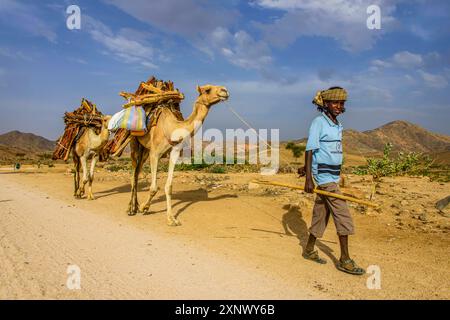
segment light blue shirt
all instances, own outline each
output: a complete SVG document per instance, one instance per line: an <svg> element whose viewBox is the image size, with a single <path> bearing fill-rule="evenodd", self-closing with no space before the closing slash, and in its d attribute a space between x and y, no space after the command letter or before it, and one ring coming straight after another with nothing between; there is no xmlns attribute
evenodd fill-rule
<svg viewBox="0 0 450 320"><path fill-rule="evenodd" d="M342 147L342 134L343 128L341 123L336 124L323 113L314 119L311 125L308 139L306 147L306 151L313 151L312 164L312 171L313 177L317 185L321 185L332 182L338 183L340 179L340 172L343 158Z"/></svg>

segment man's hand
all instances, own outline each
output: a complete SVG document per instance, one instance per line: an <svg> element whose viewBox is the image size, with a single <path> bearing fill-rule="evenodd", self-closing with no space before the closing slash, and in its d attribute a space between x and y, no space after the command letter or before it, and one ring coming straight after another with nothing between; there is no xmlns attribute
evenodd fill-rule
<svg viewBox="0 0 450 320"><path fill-rule="evenodd" d="M307 178L305 182L304 191L307 193L313 193L315 186L312 180Z"/></svg>
<svg viewBox="0 0 450 320"><path fill-rule="evenodd" d="M297 171L297 172L299 176L299 178L305 176L306 174L306 170L304 166L303 167L299 167Z"/></svg>

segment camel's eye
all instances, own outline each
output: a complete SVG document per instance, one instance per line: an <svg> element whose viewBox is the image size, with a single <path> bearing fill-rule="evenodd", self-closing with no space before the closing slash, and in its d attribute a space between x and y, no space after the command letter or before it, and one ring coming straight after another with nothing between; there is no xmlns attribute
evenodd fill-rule
<svg viewBox="0 0 450 320"><path fill-rule="evenodd" d="M211 92L211 88L206 88L205 91L206 94L209 94Z"/></svg>

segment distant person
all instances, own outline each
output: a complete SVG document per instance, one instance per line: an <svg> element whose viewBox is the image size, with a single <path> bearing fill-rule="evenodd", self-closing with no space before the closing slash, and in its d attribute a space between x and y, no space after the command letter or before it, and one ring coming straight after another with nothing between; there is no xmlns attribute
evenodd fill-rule
<svg viewBox="0 0 450 320"><path fill-rule="evenodd" d="M343 127L336 117L345 112L344 104L347 99L347 93L342 87L332 87L327 90L319 91L313 101L321 115L317 116L313 121L311 125L305 152L305 168L306 174L305 189L306 193L313 193L316 183L318 189L334 193L340 193L339 186L340 174L343 156L342 151L342 135ZM309 238L303 253L303 257L321 264L325 264L326 260L322 259L314 249L316 238L322 238L328 223L331 214L333 217L340 244L341 256L336 267L341 271L356 275L365 275L365 270L359 267L350 257L348 247L348 236L354 234L354 224L345 200L321 195L317 195L314 206Z"/></svg>

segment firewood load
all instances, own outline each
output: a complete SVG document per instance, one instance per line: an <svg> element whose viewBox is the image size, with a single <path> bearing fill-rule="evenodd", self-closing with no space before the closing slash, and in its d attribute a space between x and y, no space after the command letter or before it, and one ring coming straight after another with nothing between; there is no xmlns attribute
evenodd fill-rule
<svg viewBox="0 0 450 320"><path fill-rule="evenodd" d="M64 134L58 139L56 145L52 158L54 160L63 159L61 160L67 161L70 155L71 149L74 143L83 133L86 128L93 128L98 135L101 131L103 114L98 110L95 104L84 98L83 97L80 107L72 112L65 112L64 118L65 128Z"/></svg>
<svg viewBox="0 0 450 320"><path fill-rule="evenodd" d="M154 77L150 77L146 82L141 82L134 94L122 91L118 94L126 100L126 103L122 107L127 108L135 106L139 106L144 108L147 119L147 131L156 124L161 108L169 108L179 120L183 120L183 117L180 111L180 102L184 99L184 95L174 88L173 82L159 80ZM126 129L118 129L115 134L113 139L109 141L105 147L105 152L120 157L126 147L129 143L134 133Z"/></svg>

